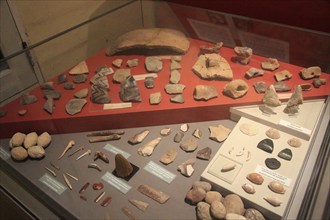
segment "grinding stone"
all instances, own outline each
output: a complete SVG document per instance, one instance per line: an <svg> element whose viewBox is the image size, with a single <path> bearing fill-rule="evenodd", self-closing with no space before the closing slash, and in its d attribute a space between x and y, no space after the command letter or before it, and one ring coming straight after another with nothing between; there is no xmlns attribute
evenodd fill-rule
<svg viewBox="0 0 330 220"><path fill-rule="evenodd" d="M274 170L278 169L281 165L280 161L279 161L275 158L267 158L265 161L266 166L270 169Z"/></svg>

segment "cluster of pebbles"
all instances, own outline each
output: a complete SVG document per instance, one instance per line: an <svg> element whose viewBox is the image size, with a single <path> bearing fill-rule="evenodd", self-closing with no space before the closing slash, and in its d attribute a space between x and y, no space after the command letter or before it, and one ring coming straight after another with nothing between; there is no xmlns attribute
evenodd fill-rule
<svg viewBox="0 0 330 220"><path fill-rule="evenodd" d="M25 160L29 157L35 159L40 159L44 157L45 156L45 152L44 148L45 148L49 145L51 141L51 137L49 133L45 132L38 136L37 132L33 132L26 134L20 132L16 132L12 137L9 142L9 144L11 151L11 155L14 161L21 161Z"/></svg>
<svg viewBox="0 0 330 220"><path fill-rule="evenodd" d="M212 187L210 183L203 181L195 181L191 189L187 192L185 200L188 203L192 205L196 205L196 214L198 219L211 219L244 220L250 220L254 219L263 220L265 219L263 215L258 210L251 208L245 209L242 199L238 195L234 194L229 194L224 197L217 191L211 191Z"/></svg>

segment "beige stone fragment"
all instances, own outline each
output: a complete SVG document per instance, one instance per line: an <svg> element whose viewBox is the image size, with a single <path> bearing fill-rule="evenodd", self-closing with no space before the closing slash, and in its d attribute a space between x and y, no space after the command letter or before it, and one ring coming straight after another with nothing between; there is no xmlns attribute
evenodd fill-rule
<svg viewBox="0 0 330 220"><path fill-rule="evenodd" d="M204 85L196 85L194 89L194 99L196 100L200 100L207 101L218 96L218 92L216 88L214 86Z"/></svg>
<svg viewBox="0 0 330 220"><path fill-rule="evenodd" d="M239 128L241 132L247 135L252 136L256 136L254 135L258 134L259 130L258 130L257 126L256 126L252 124L246 123L242 123L244 124L241 124Z"/></svg>
<svg viewBox="0 0 330 220"><path fill-rule="evenodd" d="M26 149L20 146L16 146L18 147L14 147L11 151L11 155L13 159L17 161L21 161L25 160L28 156L28 153Z"/></svg>
<svg viewBox="0 0 330 220"><path fill-rule="evenodd" d="M120 83L126 81L127 77L131 76L131 70L129 69L119 69L117 70L116 70L113 76L113 81L116 83Z"/></svg>
<svg viewBox="0 0 330 220"><path fill-rule="evenodd" d="M148 142L144 145L139 148L138 149L138 154L140 154L142 156L150 156L153 152L154 150L160 142L161 141L161 137L157 137L159 138L156 138Z"/></svg>
<svg viewBox="0 0 330 220"><path fill-rule="evenodd" d="M167 165L173 162L175 159L177 155L177 151L174 149L172 148L168 150L167 149L166 153L161 156L160 161L161 162L166 165Z"/></svg>
<svg viewBox="0 0 330 220"><path fill-rule="evenodd" d="M16 133L12 136L10 143L11 141L11 147L22 146L24 142L26 135L24 133L18 132Z"/></svg>
<svg viewBox="0 0 330 220"><path fill-rule="evenodd" d="M110 56L114 54L146 54L150 53L155 54L167 54L171 53L184 54L188 51L190 44L189 40L186 37L182 32L176 30L165 28L146 28L142 29L137 29L126 33L122 35L116 40L114 44L109 47L106 52L107 55Z"/></svg>
<svg viewBox="0 0 330 220"><path fill-rule="evenodd" d="M181 73L177 70L171 70L170 77L170 83L175 84L179 83L181 78Z"/></svg>
<svg viewBox="0 0 330 220"><path fill-rule="evenodd" d="M222 125L217 125L219 126L209 126L210 134L210 139L218 142L222 142L222 141L226 140L229 135L231 131L231 129L227 128Z"/></svg>
<svg viewBox="0 0 330 220"><path fill-rule="evenodd" d="M271 128L267 130L266 133L267 136L272 139L278 139L280 138L280 134L279 130L275 129L276 128Z"/></svg>
<svg viewBox="0 0 330 220"><path fill-rule="evenodd" d="M203 79L208 80L232 80L233 76L233 74L230 66L228 62L222 57L218 54L212 53L214 54L210 54L200 55L192 68L193 72L198 76Z"/></svg>
<svg viewBox="0 0 330 220"><path fill-rule="evenodd" d="M192 159L189 159L184 162L178 166L177 170L183 175L187 177L193 176L192 175L194 171L194 168L193 167L196 162L196 159L194 158L190 158Z"/></svg>
<svg viewBox="0 0 330 220"><path fill-rule="evenodd" d="M123 60L121 59L115 59L112 63L112 65L118 68L120 68L122 64Z"/></svg>
<svg viewBox="0 0 330 220"><path fill-rule="evenodd" d="M239 98L243 96L248 92L249 88L248 84L243 80L239 79L235 80L234 80L227 84L225 86L223 90L223 94L230 97L234 99Z"/></svg>
<svg viewBox="0 0 330 220"><path fill-rule="evenodd" d="M261 63L261 64L262 69L273 71L277 69L278 67L279 69L280 64L279 64L277 59L275 58L267 58L269 59Z"/></svg>
<svg viewBox="0 0 330 220"><path fill-rule="evenodd" d="M292 147L298 148L301 147L302 144L300 140L296 138L292 138L288 140L287 143Z"/></svg>
<svg viewBox="0 0 330 220"><path fill-rule="evenodd" d="M27 134L24 140L24 147L27 148L28 148L37 144L38 136L36 132L32 132L28 134Z"/></svg>
<svg viewBox="0 0 330 220"><path fill-rule="evenodd" d="M39 159L45 156L45 151L43 147L41 146L35 145L37 146L32 146L28 148L28 153L29 157L36 159Z"/></svg>
<svg viewBox="0 0 330 220"><path fill-rule="evenodd" d="M273 85L271 85L266 89L262 102L263 100L263 103L269 106L276 107L281 105L281 101L280 101L278 96Z"/></svg>
<svg viewBox="0 0 330 220"><path fill-rule="evenodd" d="M83 61L81 62L70 70L69 73L71 75L86 74L90 73L89 72L88 67L85 61Z"/></svg>
<svg viewBox="0 0 330 220"><path fill-rule="evenodd" d="M169 195L154 188L150 186L145 184L141 184L138 188L138 191L143 194L158 202L158 203L163 204L167 202L170 198L170 196Z"/></svg>
<svg viewBox="0 0 330 220"><path fill-rule="evenodd" d="M185 89L186 86L182 84L168 84L166 85L165 86L165 90L167 94L182 94L184 89Z"/></svg>
<svg viewBox="0 0 330 220"><path fill-rule="evenodd" d="M198 143L196 139L190 139L192 138L188 139L187 139L181 142L180 147L183 150L187 152L192 152L196 150L198 146Z"/></svg>
<svg viewBox="0 0 330 220"><path fill-rule="evenodd" d="M181 63L179 63L176 61L172 60L171 63L170 68L171 72L173 70L178 70L182 68L180 64Z"/></svg>
<svg viewBox="0 0 330 220"><path fill-rule="evenodd" d="M307 80L307 79L318 78L321 76L321 68L317 66L313 66L311 67L302 69L300 72L300 74L301 78Z"/></svg>
<svg viewBox="0 0 330 220"><path fill-rule="evenodd" d="M155 92L157 93L151 93L150 96L149 101L151 105L156 105L160 103L162 99L161 93L159 92Z"/></svg>
<svg viewBox="0 0 330 220"><path fill-rule="evenodd" d="M275 74L275 78L277 82L287 80L291 78L292 78L292 74L287 70L282 70L284 71L276 72Z"/></svg>
<svg viewBox="0 0 330 220"><path fill-rule="evenodd" d="M144 212L146 211L149 205L148 203L138 200L132 199L128 200L128 201L140 210Z"/></svg>

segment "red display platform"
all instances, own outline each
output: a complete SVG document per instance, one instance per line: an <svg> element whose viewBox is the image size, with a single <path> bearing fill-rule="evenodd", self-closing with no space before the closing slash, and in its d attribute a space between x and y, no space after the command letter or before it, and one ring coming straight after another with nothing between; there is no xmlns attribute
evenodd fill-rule
<svg viewBox="0 0 330 220"><path fill-rule="evenodd" d="M55 90L61 91L62 96L59 100L55 100L55 108L52 115L42 109L45 101L41 88L36 88L29 93L38 96L38 102L28 105L20 105L18 99L6 105L2 109L7 111L7 116L0 118L0 138L9 137L18 131L26 133L33 131L40 133L46 131L52 134L57 133L79 132L84 131L125 128L191 122L225 119L229 118L229 108L233 106L238 106L256 104L260 104L263 94L257 94L252 85L258 81L265 81L268 85L275 82L274 73L285 69L290 71L294 76L285 83L292 89L299 84L312 82L312 80L302 80L299 75L299 71L304 67L295 66L287 63L280 62L280 68L274 72L266 71L263 77L248 79L244 78L245 72L252 67L260 68L260 63L267 59L253 54L250 64L244 66L231 61L231 58L235 55L233 49L221 47L221 54L230 64L234 75L234 79L244 79L249 84L250 88L248 92L244 97L237 99L232 99L222 94L223 87L229 82L225 81L212 81L202 80L192 72L192 66L196 62L200 45L210 45L210 43L192 39L190 48L187 54L182 56L181 80L180 83L187 85L183 93L186 102L182 104L170 103L171 95L166 94L163 86L169 83L170 71L170 61L168 56L164 56L162 71L158 73L158 77L154 80L156 86L152 89L145 88L143 80L137 82L141 95L142 103L133 103L132 108L109 110L103 110L103 105L91 103L90 98L91 94L89 80L82 84L75 84L75 90L64 90L63 84L57 85L56 78L54 80ZM132 75L145 74L146 72L144 66L145 56L138 55L122 56L113 56L109 57L105 56L104 49L95 55L87 59L86 62L90 71L88 78L93 77L96 68L102 65L106 65L116 70L111 64L114 59L120 58L124 60L122 68L127 68L125 65L128 59L139 58L139 66L131 68ZM88 102L80 113L72 116L66 113L65 106L68 101L73 98L73 94L79 90L86 87L89 89ZM219 97L208 101L195 101L193 98L194 87L199 84L212 85L218 89ZM330 94L330 88L328 84L317 89L315 88L309 91L303 92L304 99L310 99L323 98ZM112 75L108 75L110 87L109 94L113 104L121 102L119 95L120 85L112 82ZM162 102L158 105L149 105L149 95L155 92L161 92L162 96ZM22 109L26 109L29 111L23 116L19 116L18 111ZM329 74L322 73L321 77L327 79L328 83L330 79ZM73 82L73 77L66 71L69 81Z"/></svg>

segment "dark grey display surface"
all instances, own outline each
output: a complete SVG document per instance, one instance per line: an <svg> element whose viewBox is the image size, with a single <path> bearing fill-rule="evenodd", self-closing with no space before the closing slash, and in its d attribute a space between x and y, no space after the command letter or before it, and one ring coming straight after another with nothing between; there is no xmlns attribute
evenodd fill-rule
<svg viewBox="0 0 330 220"><path fill-rule="evenodd" d="M129 218L121 211L121 207L128 207L138 219L196 219L195 206L191 206L184 201L185 196L194 181L199 180L201 174L209 162L198 159L194 166L195 170L191 177L186 177L180 174L177 170L178 165L191 158L196 158L197 151L205 147L212 148L211 160L222 144L209 139L210 133L208 127L221 124L231 129L235 126L235 122L227 120L189 123L189 129L185 134L183 140L190 138L196 139L192 134L196 127L202 131L202 138L198 140L198 149L190 154L182 150L173 140L175 134L180 131L181 124L138 128L126 129L120 140L94 143L89 143L85 133L79 133L56 135L52 135L52 142L46 150L46 157L41 160L29 160L22 162L15 162L10 158L1 161L1 167L5 169L25 186L51 209L61 217L73 217L79 219L104 219L106 215L113 219L125 219ZM122 180L132 188L125 194L101 179L106 172L112 173L115 167L114 154L103 148L108 144L130 154L129 161L141 169L128 181ZM46 174L53 177L44 167L49 167L57 173L57 177L53 178L67 188L62 173L68 173L78 178L78 182L68 177L73 187L72 191L68 188L60 195L39 180ZM136 189L142 184L147 184L172 196L165 204L161 204L140 193ZM169 183L143 169L151 160L155 163L176 175L173 181ZM143 157L136 152L138 148L156 137L163 137L151 156ZM166 166L159 162L160 157L170 148L175 148L178 154L174 162ZM145 128L151 131L142 143L135 145L129 145L128 139ZM144 213L129 203L128 199L136 199L149 203L148 209ZM110 161L108 165L101 160L93 160L95 151L102 151L107 154ZM68 151L62 159L57 159L71 139L75 141L74 147ZM78 191L88 181L90 185L84 193L88 201L82 200ZM173 130L169 136L164 137L160 136L160 130L168 126ZM92 189L91 185L100 181L105 185L102 190L97 191ZM108 196L112 196L112 201L108 207L101 207L101 202ZM1 139L0 144L3 149L9 152L8 139ZM92 151L91 155L86 156L76 162L76 158L88 149ZM91 163L96 163L102 168L101 172L86 166ZM97 204L93 201L103 190L106 194ZM67 156L82 146L86 148L71 157ZM60 172L51 166L50 161L60 167Z"/></svg>

